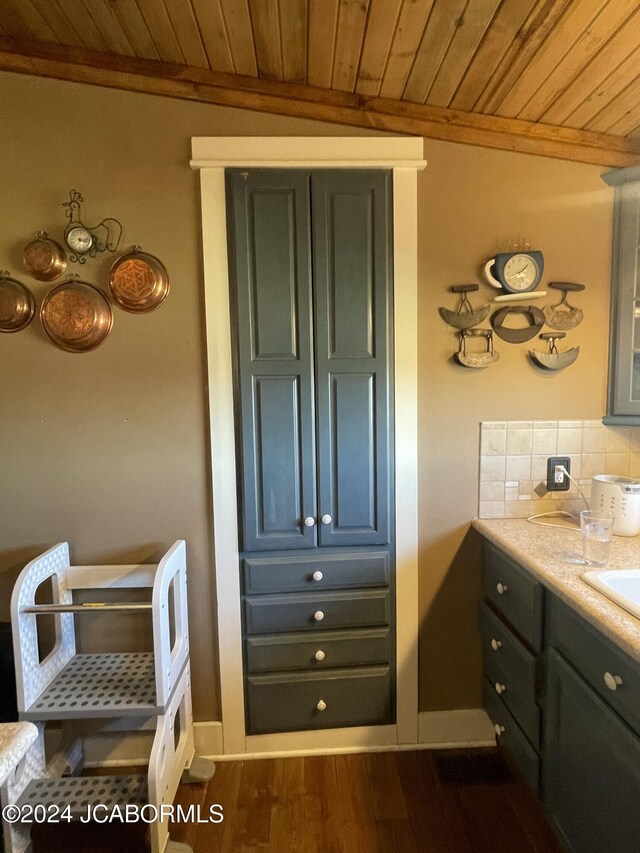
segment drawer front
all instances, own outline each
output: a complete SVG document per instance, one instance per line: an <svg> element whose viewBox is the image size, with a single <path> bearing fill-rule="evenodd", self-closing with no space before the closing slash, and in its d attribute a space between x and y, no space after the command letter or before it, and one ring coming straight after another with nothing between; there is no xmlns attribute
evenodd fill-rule
<svg viewBox="0 0 640 853"><path fill-rule="evenodd" d="M543 588L541 584L490 542L484 541L484 567L483 580L485 596L497 610L503 614L518 634L536 651L540 651L542 646L542 604Z"/></svg>
<svg viewBox="0 0 640 853"><path fill-rule="evenodd" d="M308 630L320 631L330 629L382 626L389 624L390 608L390 598L388 590L370 590L359 592L271 595L247 597L245 601L246 634L258 634Z"/></svg>
<svg viewBox="0 0 640 853"><path fill-rule="evenodd" d="M378 665L388 664L390 657L390 633L388 628L342 632L314 632L312 637L307 634L291 634L248 637L246 641L246 652L247 672L252 674L257 673L302 670L323 670L349 666Z"/></svg>
<svg viewBox="0 0 640 853"><path fill-rule="evenodd" d="M500 699L495 693L491 684L485 678L483 688L483 700L484 706L496 730L497 743L506 750L528 784L536 793L539 789L540 769L540 758L514 719Z"/></svg>
<svg viewBox="0 0 640 853"><path fill-rule="evenodd" d="M635 731L640 734L640 664L627 656L611 642L585 621L568 606L554 596L550 596L550 643L566 657L583 677L610 706L616 710Z"/></svg>
<svg viewBox="0 0 640 853"><path fill-rule="evenodd" d="M378 725L392 722L390 671L387 667L356 670L340 670L292 675L248 676L247 681L248 721L249 732L253 734L364 725Z"/></svg>
<svg viewBox="0 0 640 853"><path fill-rule="evenodd" d="M359 552L352 554L345 553L326 555L268 558L270 557L251 557L243 560L244 590L246 594L270 593L304 591L316 591L354 587L365 587L388 586L390 577L390 552Z"/></svg>
<svg viewBox="0 0 640 853"><path fill-rule="evenodd" d="M481 603L480 610L484 673L495 689L535 748L539 748L540 738L540 710L536 702L536 695L538 660L512 633L487 605Z"/></svg>

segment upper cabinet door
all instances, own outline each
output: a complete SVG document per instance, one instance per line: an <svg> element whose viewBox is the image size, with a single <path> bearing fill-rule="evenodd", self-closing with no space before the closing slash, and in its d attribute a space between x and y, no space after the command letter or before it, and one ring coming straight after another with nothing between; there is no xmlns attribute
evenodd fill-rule
<svg viewBox="0 0 640 853"><path fill-rule="evenodd" d="M311 177L315 325L318 479L318 536L320 545L342 546L383 544L390 541L391 519L390 486L392 482L391 357L392 265L391 172L373 171L313 172Z"/></svg>
<svg viewBox="0 0 640 853"><path fill-rule="evenodd" d="M242 452L239 460L241 484L241 549L251 551L316 547L316 502L312 342L309 198L309 173L298 171L253 170L249 172L231 171L227 173L229 256L232 298L235 303L236 366L238 430L241 435ZM314 521L312 526L305 525L305 517Z"/></svg>

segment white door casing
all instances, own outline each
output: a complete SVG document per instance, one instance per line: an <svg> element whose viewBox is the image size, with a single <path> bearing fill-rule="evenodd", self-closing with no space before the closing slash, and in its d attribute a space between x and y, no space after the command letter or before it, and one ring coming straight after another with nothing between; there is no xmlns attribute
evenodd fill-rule
<svg viewBox="0 0 640 853"><path fill-rule="evenodd" d="M208 381L209 395L213 520L224 755L327 751L418 744L418 502L417 409L417 171L425 168L422 138L278 137L193 137L191 167L200 170L201 188ZM396 600L397 720L395 725L247 736L245 731L240 580L239 565L231 338L226 219L225 168L247 168L361 169L376 168L393 170L394 276L395 472L396 531Z"/></svg>

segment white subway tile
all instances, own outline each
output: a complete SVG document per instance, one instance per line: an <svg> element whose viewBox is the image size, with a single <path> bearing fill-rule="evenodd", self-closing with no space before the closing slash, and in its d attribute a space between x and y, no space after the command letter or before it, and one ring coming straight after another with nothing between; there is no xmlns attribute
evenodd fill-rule
<svg viewBox="0 0 640 853"><path fill-rule="evenodd" d="M486 456L504 456L506 451L506 440L507 434L506 430L491 429L487 430L483 428L481 432L481 455Z"/></svg>
<svg viewBox="0 0 640 853"><path fill-rule="evenodd" d="M606 448L607 454L612 453L627 453L630 451L631 437L631 428L619 427L609 427L604 429L607 437Z"/></svg>
<svg viewBox="0 0 640 853"><path fill-rule="evenodd" d="M606 452L607 444L607 434L605 429L601 427L599 428L586 428L583 430L582 453L585 454L602 453Z"/></svg>
<svg viewBox="0 0 640 853"><path fill-rule="evenodd" d="M507 432L506 451L508 455L525 454L530 455L532 451L532 435L533 431L530 429L512 427L510 424Z"/></svg>
<svg viewBox="0 0 640 853"><path fill-rule="evenodd" d="M574 453L581 453L582 449L582 428L561 428L558 430L557 449L557 454L564 455Z"/></svg>
<svg viewBox="0 0 640 853"><path fill-rule="evenodd" d="M506 460L506 478L510 480L531 480L531 456L525 455L507 455Z"/></svg>
<svg viewBox="0 0 640 853"><path fill-rule="evenodd" d="M557 430L553 429L538 429L534 428L532 438L532 454L541 454L552 455L556 454L557 446Z"/></svg>
<svg viewBox="0 0 640 853"><path fill-rule="evenodd" d="M505 511L505 505L504 501L480 501L479 508L479 518L487 518L504 517Z"/></svg>
<svg viewBox="0 0 640 853"><path fill-rule="evenodd" d="M493 482L500 481L504 482L505 478L505 468L506 460L505 456L482 456L480 467L480 482Z"/></svg>
<svg viewBox="0 0 640 853"><path fill-rule="evenodd" d="M504 501L505 487L504 482L480 482L479 495L481 501Z"/></svg>

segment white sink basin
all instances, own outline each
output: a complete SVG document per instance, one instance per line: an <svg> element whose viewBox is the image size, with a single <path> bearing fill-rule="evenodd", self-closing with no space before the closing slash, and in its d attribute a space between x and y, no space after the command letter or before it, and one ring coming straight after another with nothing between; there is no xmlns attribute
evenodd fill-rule
<svg viewBox="0 0 640 853"><path fill-rule="evenodd" d="M633 569L603 570L586 572L581 576L586 582L640 620L640 568Z"/></svg>

